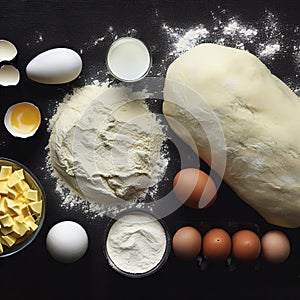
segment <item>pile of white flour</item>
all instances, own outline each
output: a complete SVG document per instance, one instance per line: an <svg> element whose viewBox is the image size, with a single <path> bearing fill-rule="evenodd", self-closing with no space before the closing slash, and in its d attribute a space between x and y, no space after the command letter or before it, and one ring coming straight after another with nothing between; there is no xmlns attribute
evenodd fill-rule
<svg viewBox="0 0 300 300"><path fill-rule="evenodd" d="M54 176L59 178L57 189L63 191L65 186L80 197L66 197L69 204L73 202L89 203L89 210L93 206L95 213L102 214L112 207L119 205L124 206L144 198L152 187L156 185L163 177L169 161L161 150L165 140L164 127L143 101L148 96L143 92L132 92L129 88L101 86L93 84L74 91L58 108L57 112L50 121L51 136L49 142L49 165Z"/></svg>

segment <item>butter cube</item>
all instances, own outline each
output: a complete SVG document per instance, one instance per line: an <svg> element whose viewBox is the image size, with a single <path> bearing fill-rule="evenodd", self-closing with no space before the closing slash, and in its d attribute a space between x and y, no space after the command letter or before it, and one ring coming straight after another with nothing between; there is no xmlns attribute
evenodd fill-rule
<svg viewBox="0 0 300 300"><path fill-rule="evenodd" d="M2 227L0 230L3 235L7 235L13 232L13 226L9 227Z"/></svg>
<svg viewBox="0 0 300 300"><path fill-rule="evenodd" d="M24 235L29 229L27 225L25 223L21 223L17 221L15 221L13 227L12 225L13 231L16 237L20 237Z"/></svg>
<svg viewBox="0 0 300 300"><path fill-rule="evenodd" d="M16 212L16 211L11 209L7 207L6 213L10 216L13 217L15 217L19 214L17 213Z"/></svg>
<svg viewBox="0 0 300 300"><path fill-rule="evenodd" d="M35 231L38 227L38 226L35 222L34 218L31 216L27 216L29 217L25 217L24 222L32 231Z"/></svg>
<svg viewBox="0 0 300 300"><path fill-rule="evenodd" d="M38 227L38 226L36 223L32 223L32 222L27 226L33 231L35 231Z"/></svg>
<svg viewBox="0 0 300 300"><path fill-rule="evenodd" d="M15 237L11 234L9 235L2 235L1 237L4 241L7 246L10 247L14 245L16 241L17 238Z"/></svg>
<svg viewBox="0 0 300 300"><path fill-rule="evenodd" d="M10 186L10 188L15 186L15 185L21 181L21 179L19 177L17 172L16 174L16 170L9 178L7 184L9 188Z"/></svg>
<svg viewBox="0 0 300 300"><path fill-rule="evenodd" d="M23 186L23 190L26 191L30 189L30 187L28 183L24 180L22 182Z"/></svg>
<svg viewBox="0 0 300 300"><path fill-rule="evenodd" d="M23 223L25 219L22 215L19 215L15 217L14 220L15 221L19 223Z"/></svg>
<svg viewBox="0 0 300 300"><path fill-rule="evenodd" d="M16 207L14 206L18 206L18 203L15 201L8 198L6 198L6 202L8 207L11 208Z"/></svg>
<svg viewBox="0 0 300 300"><path fill-rule="evenodd" d="M8 197L12 199L16 199L18 196L19 195L17 191L13 188L8 187Z"/></svg>
<svg viewBox="0 0 300 300"><path fill-rule="evenodd" d="M31 222L35 223L35 219L30 215L26 217L25 216L24 221L25 223L30 222Z"/></svg>
<svg viewBox="0 0 300 300"><path fill-rule="evenodd" d="M29 206L30 208L34 213L41 214L42 210L42 201L37 201L39 202L33 202L29 203Z"/></svg>
<svg viewBox="0 0 300 300"><path fill-rule="evenodd" d="M11 208L9 208L9 214L12 216L16 216L21 215L21 213L20 206L18 205L16 206L15 206Z"/></svg>
<svg viewBox="0 0 300 300"><path fill-rule="evenodd" d="M2 235L0 235L0 244L7 246L6 242L5 241L2 237Z"/></svg>
<svg viewBox="0 0 300 300"><path fill-rule="evenodd" d="M38 201L38 191L36 190L31 189L27 190L24 194L25 198L35 202Z"/></svg>
<svg viewBox="0 0 300 300"><path fill-rule="evenodd" d="M1 167L0 176L0 180L8 180L10 176L12 173L12 167L10 166L3 166Z"/></svg>
<svg viewBox="0 0 300 300"><path fill-rule="evenodd" d="M4 195L8 195L8 190L7 181L0 181L0 194Z"/></svg>
<svg viewBox="0 0 300 300"><path fill-rule="evenodd" d="M0 223L5 227L11 227L14 223L13 219L12 218L10 215L6 214L7 215L0 216Z"/></svg>
<svg viewBox="0 0 300 300"><path fill-rule="evenodd" d="M22 180L24 180L25 179L24 174L24 170L22 169L21 169L14 171L15 175L16 173L18 177Z"/></svg>
<svg viewBox="0 0 300 300"><path fill-rule="evenodd" d="M30 215L29 209L27 204L22 204L20 207L20 217L23 217L23 219L28 216Z"/></svg>
<svg viewBox="0 0 300 300"><path fill-rule="evenodd" d="M8 198L6 198L6 214L7 212L10 216L14 216L20 214L20 211L18 202L15 201Z"/></svg>
<svg viewBox="0 0 300 300"><path fill-rule="evenodd" d="M26 191L26 186L24 185L24 181L22 180L18 182L17 182L14 187L15 187L15 188L19 194L21 194Z"/></svg>
<svg viewBox="0 0 300 300"><path fill-rule="evenodd" d="M0 200L0 213L5 214L6 214L6 200L9 198L5 197L1 197Z"/></svg>

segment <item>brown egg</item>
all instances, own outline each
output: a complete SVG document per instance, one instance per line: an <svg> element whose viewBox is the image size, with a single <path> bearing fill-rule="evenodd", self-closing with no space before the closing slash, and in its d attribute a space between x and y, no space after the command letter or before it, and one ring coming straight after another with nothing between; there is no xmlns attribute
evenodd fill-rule
<svg viewBox="0 0 300 300"><path fill-rule="evenodd" d="M176 196L181 202L190 207L196 209L200 209L204 208L213 204L216 199L217 193L216 187L214 182L211 177L204 172L200 170L193 168L189 168L181 170L177 173L174 179L173 183L174 191Z"/></svg>
<svg viewBox="0 0 300 300"><path fill-rule="evenodd" d="M203 256L209 260L218 261L224 260L230 255L231 249L231 239L229 235L225 230L217 228L216 228L209 230L205 235L203 239Z"/></svg>
<svg viewBox="0 0 300 300"><path fill-rule="evenodd" d="M189 226L186 226L181 228L177 231L173 237L172 245L173 247L174 254L179 258L183 260L191 260L197 257L201 251L202 239L201 235L199 231L193 227Z"/></svg>
<svg viewBox="0 0 300 300"><path fill-rule="evenodd" d="M282 263L289 257L290 253L290 244L289 240L285 234L283 232L275 230L273 230L264 234L261 240L262 252L262 256L268 261L275 264L278 264Z"/></svg>
<svg viewBox="0 0 300 300"><path fill-rule="evenodd" d="M242 262L248 262L256 260L259 256L261 251L261 245L260 240L257 234L254 232L250 230L240 230L235 233L232 237L232 255L238 260Z"/></svg>

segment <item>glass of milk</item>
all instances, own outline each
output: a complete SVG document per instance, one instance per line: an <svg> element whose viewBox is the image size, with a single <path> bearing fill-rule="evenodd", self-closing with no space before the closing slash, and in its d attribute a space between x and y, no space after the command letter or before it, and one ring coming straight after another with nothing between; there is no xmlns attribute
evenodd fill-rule
<svg viewBox="0 0 300 300"><path fill-rule="evenodd" d="M113 42L109 49L106 61L107 67L110 73L117 79L121 81L128 82L134 82L140 80L145 77L148 73L151 67L152 61L150 54L147 48L143 42L135 38L129 37L122 37Z"/></svg>

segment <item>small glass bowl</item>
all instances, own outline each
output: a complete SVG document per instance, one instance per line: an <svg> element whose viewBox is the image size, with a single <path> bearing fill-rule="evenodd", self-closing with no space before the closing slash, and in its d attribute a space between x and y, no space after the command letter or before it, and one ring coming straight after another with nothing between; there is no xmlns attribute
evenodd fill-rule
<svg viewBox="0 0 300 300"><path fill-rule="evenodd" d="M140 40L136 38L130 37L121 37L113 42L110 46L107 53L106 60L106 65L108 70L110 74L118 80L124 82L131 83L139 81L147 76L152 66L152 57L147 46ZM138 64L141 64L141 57L135 57L132 62L132 53L126 55L126 44L130 44L138 46L143 53L145 61L144 59L142 65L138 66ZM122 62L128 65L123 69L138 69L136 76L125 75L124 70L120 70L120 65L122 65ZM117 48L123 48L124 52L119 53L119 55L114 54ZM111 61L111 57L115 57L115 59ZM129 67L129 62L131 63Z"/></svg>
<svg viewBox="0 0 300 300"><path fill-rule="evenodd" d="M137 208L131 208L118 214L115 218L110 220L105 231L103 242L103 246L104 254L110 266L121 275L131 278L141 278L149 276L155 273L162 268L168 259L171 249L171 238L169 230L166 224L163 220L159 219L151 212L149 210ZM160 223L164 230L166 238L166 247L163 255L159 263L154 267L148 271L141 273L131 273L123 270L116 266L112 259L110 257L107 250L106 244L109 232L113 224L121 218L125 216L131 214L135 214L133 213L138 213L149 216L153 218Z"/></svg>
<svg viewBox="0 0 300 300"><path fill-rule="evenodd" d="M11 159L0 157L0 166L11 166L13 170L24 169L24 176L26 181L32 189L36 189L41 198L43 202L42 211L40 218L38 222L38 228L24 240L17 244L10 247L4 247L4 252L0 256L0 258L8 257L9 256L15 254L19 252L29 245L37 236L41 229L44 222L45 217L46 199L44 190L42 186L38 180L32 172L25 166L18 162Z"/></svg>

